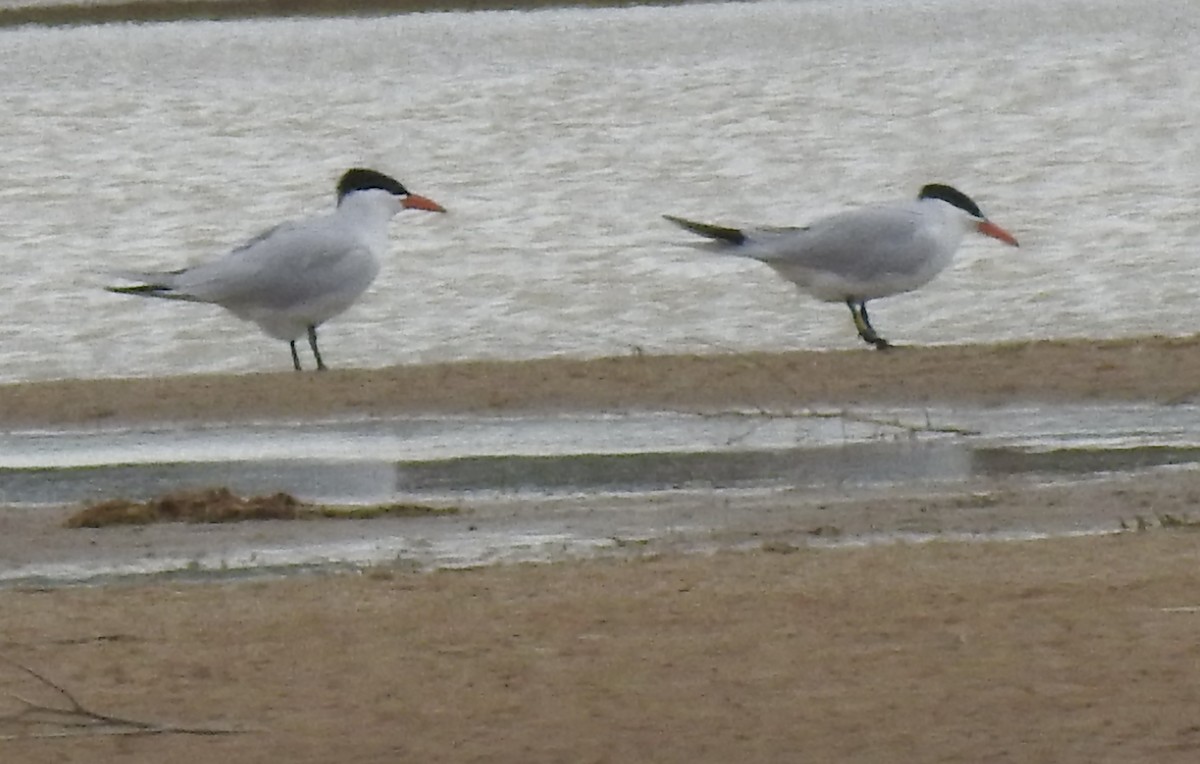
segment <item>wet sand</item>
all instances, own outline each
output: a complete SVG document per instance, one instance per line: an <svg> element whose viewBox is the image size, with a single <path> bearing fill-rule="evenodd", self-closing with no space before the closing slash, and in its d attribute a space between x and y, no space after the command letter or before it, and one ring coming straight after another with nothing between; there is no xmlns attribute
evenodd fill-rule
<svg viewBox="0 0 1200 764"><path fill-rule="evenodd" d="M996 405L1028 401L1063 402L1144 401L1169 404L1200 398L1200 336L1182 338L1153 337L1103 341L1074 340L1017 342L993 345L902 347L884 353L869 350L711 355L651 356L637 354L601 359L554 359L520 362L470 362L297 374L290 370L238 376L185 376L149 379L72 380L0 385L0 427L68 426L134 422L243 421L259 419L304 419L428 412L498 413L527 410L707 410L799 408L815 405L852 405L860 403Z"/></svg>
<svg viewBox="0 0 1200 764"><path fill-rule="evenodd" d="M596 559L425 573L385 564L352 574L202 584L148 579L108 587L0 589L0 655L44 672L93 709L120 716L193 725L237 726L243 734L99 736L0 741L3 761L294 762L363 761L851 761L1192 762L1200 752L1200 641L1200 536L1195 529L1200 483L1194 470L1176 469L1050 486L1015 481L963 487L939 496L842 496L823 506L802 495L759 496L774 512L739 515L736 505L677 496L683 510L725 513L728 523L707 546L627 543ZM1107 342L1071 341L867 351L486 363L306 374L55 382L0 387L0 423L9 428L526 410L717 410L887 403L1188 402L1200 391L1200 341L1147 338ZM1114 535L987 543L953 541L822 547L793 543L828 532L822 517L838 517L840 540L914 528L932 534L995 530L1018 515L1033 520L1109 517ZM62 513L3 515L0 562L39 544L154 545L210 533L199 527L70 531L56 527ZM11 665L0 669L1 716L21 708L14 695L48 704L46 689ZM56 730L9 721L0 721L0 736ZM222 532L261 537L272 532L264 522ZM604 511L581 497L571 502L601 523Z"/></svg>

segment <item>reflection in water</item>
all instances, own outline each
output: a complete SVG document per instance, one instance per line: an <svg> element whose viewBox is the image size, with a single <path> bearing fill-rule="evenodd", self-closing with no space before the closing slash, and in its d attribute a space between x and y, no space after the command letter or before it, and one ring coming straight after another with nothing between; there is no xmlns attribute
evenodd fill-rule
<svg viewBox="0 0 1200 764"><path fill-rule="evenodd" d="M1115 519L1086 507L1072 514L993 507L994 478L1017 477L1000 494L1021 484L1086 480L1094 475L1200 462L1200 406L1130 406L859 411L850 421L654 414L404 419L171 429L14 433L0 434L0 503L11 505L148 497L183 488L221 485L249 495L286 491L313 502L346 503L415 500L463 509L449 516L363 522L263 523L242 531L230 525L180 529L154 525L129 533L97 531L92 545L53 544L0 563L0 583L48 584L164 572L189 577L268 574L395 561L423 568L556 559L657 540L691 549L711 548L717 536L761 547L763 534L781 533L799 543L858 543L889 538L913 540L983 532L1012 538L1026 534L1112 531ZM925 421L927 417L947 427L938 432L862 425L863 418ZM49 510L34 507L5 511L28 519ZM884 499L857 510L853 498L866 495ZM940 510L925 511L947 493ZM847 541L839 529L851 523Z"/></svg>
<svg viewBox="0 0 1200 764"><path fill-rule="evenodd" d="M224 426L188 429L13 433L0 436L0 504L51 504L112 498L145 499L183 488L226 486L243 495L286 491L303 499L331 503L377 503L431 495L459 498L499 494L548 495L768 488L846 489L892 485L906 490L981 477L1040 475L1061 479L1200 461L1200 406L1115 405L969 409L857 411L851 419L720 416L641 412L624 415L549 415L521 417L465 417ZM923 421L930 417L946 427L922 433L897 426L867 425L864 420Z"/></svg>
<svg viewBox="0 0 1200 764"><path fill-rule="evenodd" d="M1161 466L1194 464L1200 461L1200 447L1183 447L1159 445L1143 445L1139 446L1102 448L1092 447L1070 449L1030 450L1015 448L981 448L971 450L970 470L973 475L1001 476L1033 474L1059 477L1066 476L1085 477L1105 473L1133 472Z"/></svg>
<svg viewBox="0 0 1200 764"><path fill-rule="evenodd" d="M579 454L564 456L483 456L419 462L276 462L125 465L43 469L0 469L0 504L59 504L117 498L144 500L182 489L225 486L244 496L284 491L313 501L335 504L381 503L422 495L466 497L479 494L518 493L531 496L582 493L610 493L761 488L855 488L894 484L910 489L977 477L1032 476L1087 478L1100 473L1129 472L1167 465L1200 463L1200 447L1079 448L1033 451L1012 447L975 449L960 443L901 444L879 443L808 449L681 453Z"/></svg>

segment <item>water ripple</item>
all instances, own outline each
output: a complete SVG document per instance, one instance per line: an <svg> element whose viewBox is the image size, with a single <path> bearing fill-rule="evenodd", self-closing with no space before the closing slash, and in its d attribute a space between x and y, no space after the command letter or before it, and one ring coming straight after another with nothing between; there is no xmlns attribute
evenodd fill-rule
<svg viewBox="0 0 1200 764"><path fill-rule="evenodd" d="M327 208L336 176L351 163L375 164L452 208L451 216L397 222L395 254L368 298L325 329L327 361L339 366L658 351L856 347L845 311L798 296L767 269L687 251L658 216L667 211L731 221L795 223L854 204L906 196L930 179L956 183L1023 241L1020 251L970 241L954 267L921 293L883 301L872 312L878 326L901 342L940 343L1047 337L1192 333L1199 227L1194 188L1200 150L1187 132L1200 121L1200 69L1190 65L1200 39L1200 5L1164 0L937 0L822 2L810 1L648 8L418 14L380 19L281 20L1 30L4 151L0 157L8 298L0 306L7 358L0 380L286 369L287 349L214 308L126 300L100 291L109 267L175 266L213 256L274 222Z"/></svg>

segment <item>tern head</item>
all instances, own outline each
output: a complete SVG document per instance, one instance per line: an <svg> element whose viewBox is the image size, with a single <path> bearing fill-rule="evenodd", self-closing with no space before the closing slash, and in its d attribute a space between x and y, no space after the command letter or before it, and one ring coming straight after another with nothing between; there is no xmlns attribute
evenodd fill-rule
<svg viewBox="0 0 1200 764"><path fill-rule="evenodd" d="M1014 246L1018 246L1017 240L1004 229L987 219L978 206L972 199L962 192L948 185L935 183L924 186L917 197L921 200L934 199L940 200L964 212L971 217L976 229L983 234Z"/></svg>
<svg viewBox="0 0 1200 764"><path fill-rule="evenodd" d="M337 186L337 194L339 206L350 196L362 193L372 193L383 192L399 203L397 208L416 209L437 212L446 212L443 207L430 199L410 192L398 181L388 175L374 170L362 168L352 168L343 174Z"/></svg>

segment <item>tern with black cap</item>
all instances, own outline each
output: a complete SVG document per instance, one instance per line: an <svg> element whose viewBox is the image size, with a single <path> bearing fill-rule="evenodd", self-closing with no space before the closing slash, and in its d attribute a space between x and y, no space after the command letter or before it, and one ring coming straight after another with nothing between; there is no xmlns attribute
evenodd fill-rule
<svg viewBox="0 0 1200 764"><path fill-rule="evenodd" d="M707 245L720 251L761 261L819 301L846 303L861 339L881 350L892 346L873 329L866 310L868 301L919 289L949 265L966 234L973 231L1017 247L1017 240L1001 227L991 222L969 196L945 184L924 185L916 199L870 206L838 213L801 227L757 227L737 228L706 224L668 215L664 218L711 241Z"/></svg>
<svg viewBox="0 0 1200 764"><path fill-rule="evenodd" d="M332 212L301 221L287 222L270 229L215 260L184 269L161 272L121 272L118 277L140 282L136 286L106 287L114 293L220 305L239 318L256 324L269 336L289 342L294 369L302 370L295 341L306 336L319 371L326 368L317 345L317 327L352 306L375 280L388 247L388 224L392 217L405 208L443 213L445 208L428 198L411 193L392 177L371 169L353 168L343 174L337 186L337 206Z"/></svg>

